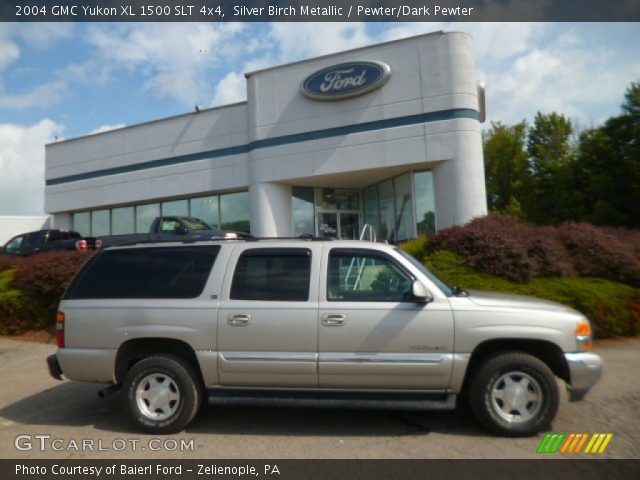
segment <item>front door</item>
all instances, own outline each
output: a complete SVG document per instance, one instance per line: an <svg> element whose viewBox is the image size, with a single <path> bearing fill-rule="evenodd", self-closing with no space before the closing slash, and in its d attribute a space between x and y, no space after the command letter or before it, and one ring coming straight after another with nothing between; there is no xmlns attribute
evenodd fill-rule
<svg viewBox="0 0 640 480"><path fill-rule="evenodd" d="M218 368L221 385L226 386L251 387L269 386L274 387L317 387L317 342L318 276L310 273L319 271L322 244L316 242L302 245L298 242L292 242L290 246L273 248L255 244L239 245L234 249L225 278L218 316Z"/></svg>
<svg viewBox="0 0 640 480"><path fill-rule="evenodd" d="M317 214L318 236L331 238L348 239L358 239L360 234L360 227L359 212L329 211L324 211Z"/></svg>
<svg viewBox="0 0 640 480"><path fill-rule="evenodd" d="M324 388L346 388L440 390L447 388L451 376L453 355L453 318L450 306L446 299L436 299L427 305L414 302L411 295L414 276L387 253L372 249L358 248L347 249L335 247L325 249L320 294L318 326L319 364L319 387Z"/></svg>

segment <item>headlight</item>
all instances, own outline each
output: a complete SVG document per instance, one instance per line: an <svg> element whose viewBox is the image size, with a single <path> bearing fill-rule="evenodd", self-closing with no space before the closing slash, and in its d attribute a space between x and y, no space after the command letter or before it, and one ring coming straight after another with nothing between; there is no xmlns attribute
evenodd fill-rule
<svg viewBox="0 0 640 480"><path fill-rule="evenodd" d="M578 344L579 348L585 349L589 349L593 346L591 341L592 337L592 333L590 323L588 320L584 319L579 321L576 325L575 332L576 340Z"/></svg>

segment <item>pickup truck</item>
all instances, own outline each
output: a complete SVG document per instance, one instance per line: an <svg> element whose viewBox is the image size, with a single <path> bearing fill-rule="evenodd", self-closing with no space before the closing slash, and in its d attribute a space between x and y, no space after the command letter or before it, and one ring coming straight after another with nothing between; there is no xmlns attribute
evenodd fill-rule
<svg viewBox="0 0 640 480"><path fill-rule="evenodd" d="M68 230L50 229L46 229L22 234L15 236L8 241L4 246L0 247L0 255L28 256L32 254L44 252L61 251L86 250L89 249L85 239L77 232ZM91 249L100 249L100 243L93 240L91 244Z"/></svg>
<svg viewBox="0 0 640 480"><path fill-rule="evenodd" d="M195 217L179 216L161 216L154 219L149 229L148 233L137 234L115 235L95 237L91 237L87 238L89 249L98 241L104 247L122 243L140 242L175 241L182 241L227 238L248 238L252 237L248 233L223 230L218 230L214 229L205 222Z"/></svg>
<svg viewBox="0 0 640 480"><path fill-rule="evenodd" d="M570 400L580 400L600 378L603 363L592 351L590 323L582 314L564 305L528 297L481 292L467 292L447 285L417 260L393 245L371 242L306 238L302 239L262 239L136 244L103 249L89 260L73 280L60 303L57 318L57 353L46 360L53 378L108 383L101 395L121 390L126 413L139 430L159 434L179 431L192 421L204 401L214 405L245 405L452 410L459 398L466 398L484 428L499 435L524 436L549 428L559 406L558 378L568 386Z"/></svg>

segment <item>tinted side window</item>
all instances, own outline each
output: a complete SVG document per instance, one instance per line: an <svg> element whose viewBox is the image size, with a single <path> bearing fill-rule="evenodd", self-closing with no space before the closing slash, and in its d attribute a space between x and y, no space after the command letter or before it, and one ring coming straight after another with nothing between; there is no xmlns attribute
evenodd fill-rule
<svg viewBox="0 0 640 480"><path fill-rule="evenodd" d="M173 247L107 250L100 254L80 273L81 277L74 282L66 297L70 299L101 299L134 298L142 299L159 298L185 299L198 297L203 290L219 250L216 246Z"/></svg>
<svg viewBox="0 0 640 480"><path fill-rule="evenodd" d="M327 297L329 301L380 302L396 302L411 301L411 292L413 279L392 259L381 253L353 250L344 250L334 249L330 252L328 269L327 290Z"/></svg>
<svg viewBox="0 0 640 480"><path fill-rule="evenodd" d="M18 251L23 244L24 242L25 236L24 235L15 237L8 242L5 246L6 251L11 252Z"/></svg>
<svg viewBox="0 0 640 480"><path fill-rule="evenodd" d="M28 234L27 239L27 243L32 246L33 246L46 243L46 231L37 231L39 232L35 232Z"/></svg>
<svg viewBox="0 0 640 480"><path fill-rule="evenodd" d="M307 249L253 249L247 250L242 254L237 263L231 288L230 298L241 300L279 301L307 301L309 296L309 288L311 268L311 252Z"/></svg>
<svg viewBox="0 0 640 480"><path fill-rule="evenodd" d="M61 240L64 238L62 234L59 230L50 230L49 233L47 242L53 242Z"/></svg>

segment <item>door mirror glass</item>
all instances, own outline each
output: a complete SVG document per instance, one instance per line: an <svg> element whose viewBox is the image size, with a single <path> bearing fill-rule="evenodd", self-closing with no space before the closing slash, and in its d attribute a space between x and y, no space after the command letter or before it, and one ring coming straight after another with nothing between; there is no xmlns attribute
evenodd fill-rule
<svg viewBox="0 0 640 480"><path fill-rule="evenodd" d="M424 303L428 303L433 301L433 297L425 285L421 281L417 280L412 283L412 292L413 296L417 302Z"/></svg>
<svg viewBox="0 0 640 480"><path fill-rule="evenodd" d="M181 224L177 227L177 233L182 234L188 234L189 232L189 230L185 225Z"/></svg>

